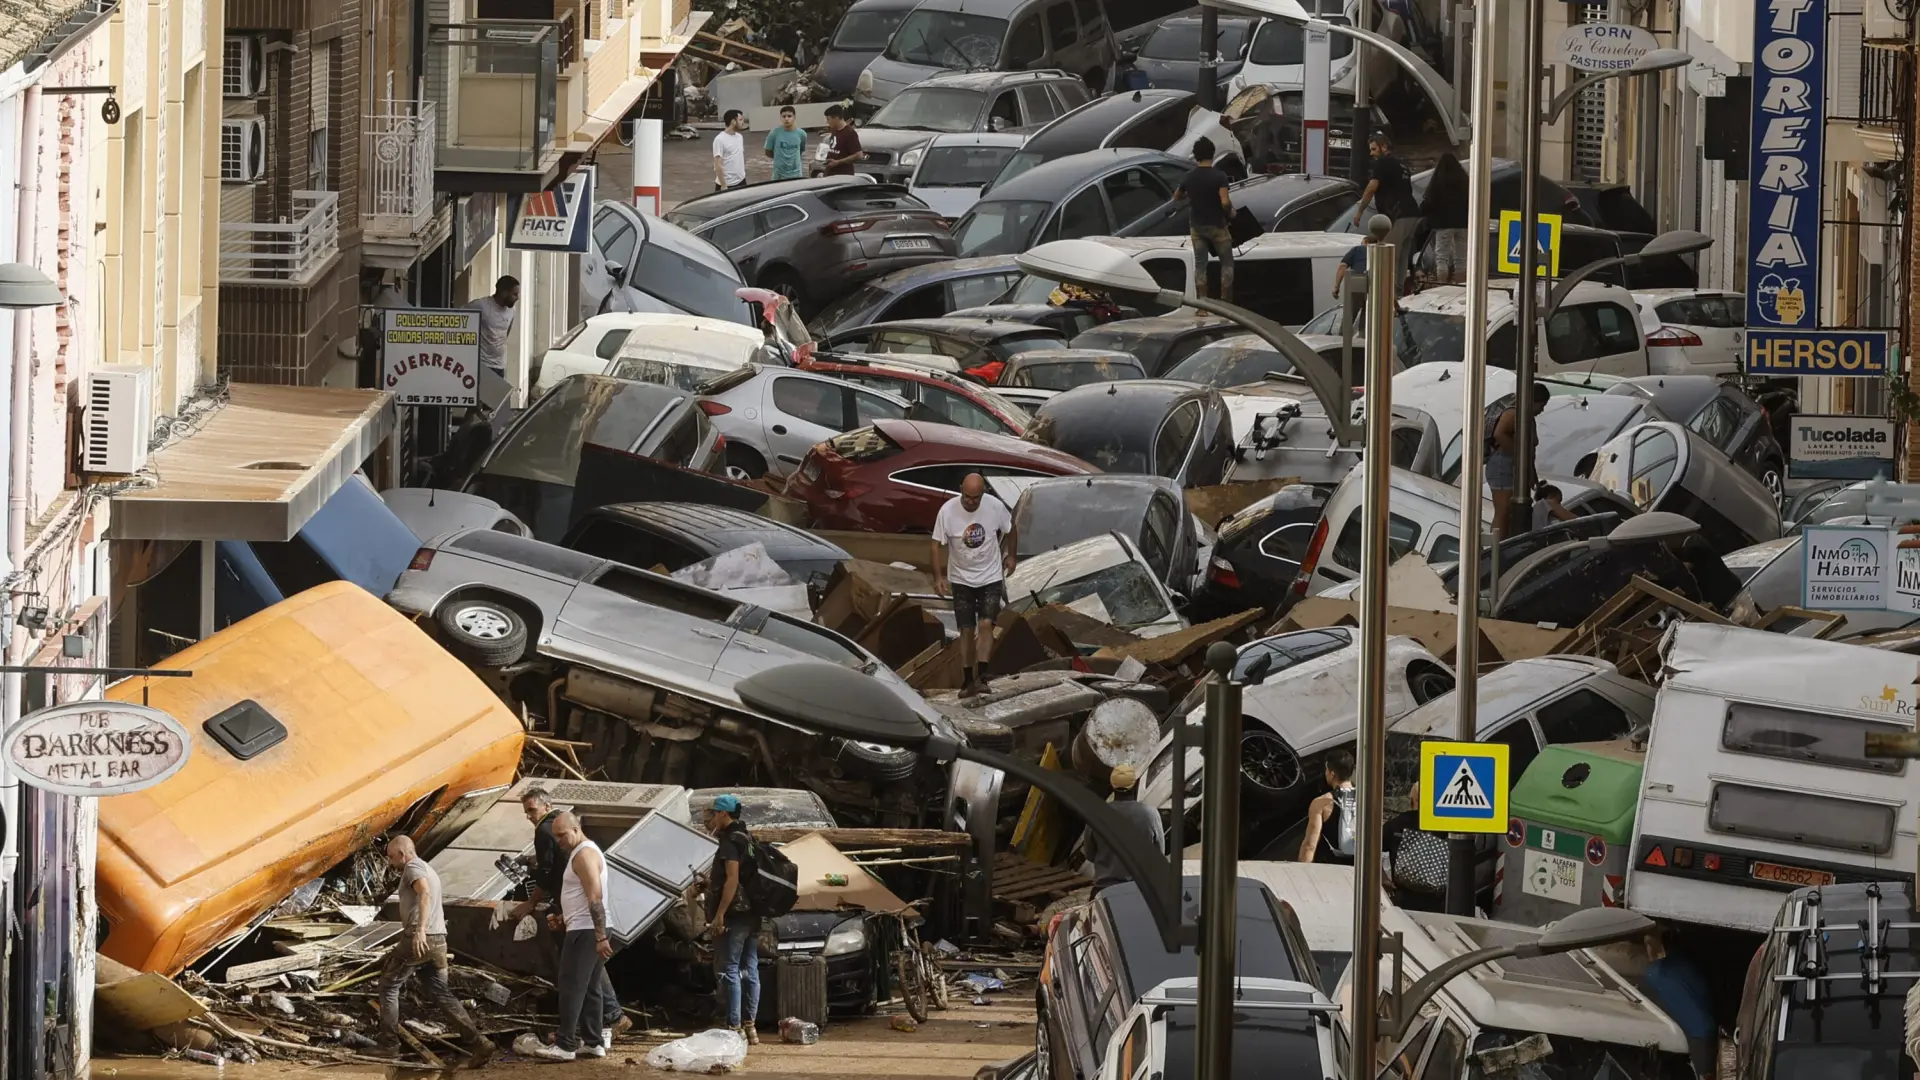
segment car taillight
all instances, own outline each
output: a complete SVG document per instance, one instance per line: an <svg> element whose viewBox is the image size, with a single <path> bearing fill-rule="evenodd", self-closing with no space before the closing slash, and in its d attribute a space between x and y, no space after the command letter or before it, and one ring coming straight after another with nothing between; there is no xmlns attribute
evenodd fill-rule
<svg viewBox="0 0 1920 1080"><path fill-rule="evenodd" d="M855 218L836 221L822 227L820 232L830 235L848 234L869 229L875 222L871 219L865 219Z"/></svg>
<svg viewBox="0 0 1920 1080"><path fill-rule="evenodd" d="M1237 589L1241 587L1236 573L1230 563L1218 558L1211 559L1209 577L1211 581L1226 588Z"/></svg>
<svg viewBox="0 0 1920 1080"><path fill-rule="evenodd" d="M434 556L433 549L423 547L418 549L409 564L408 571L425 571L429 569Z"/></svg>
<svg viewBox="0 0 1920 1080"><path fill-rule="evenodd" d="M802 464L799 474L803 481L810 483L818 482L823 474L823 467L816 452L809 454Z"/></svg>
<svg viewBox="0 0 1920 1080"><path fill-rule="evenodd" d="M730 407L718 401L707 399L699 399L698 406L702 412L711 417L725 415L731 412Z"/></svg>
<svg viewBox="0 0 1920 1080"><path fill-rule="evenodd" d="M1649 345L1680 347L1702 346L1702 340L1696 333L1684 327L1669 325L1663 325L1659 330L1648 336L1647 341Z"/></svg>
<svg viewBox="0 0 1920 1080"><path fill-rule="evenodd" d="M1309 582L1315 570L1329 531L1328 520L1323 516L1317 525L1301 562L1300 569L1292 587L1292 592L1298 596L1305 596Z"/></svg>

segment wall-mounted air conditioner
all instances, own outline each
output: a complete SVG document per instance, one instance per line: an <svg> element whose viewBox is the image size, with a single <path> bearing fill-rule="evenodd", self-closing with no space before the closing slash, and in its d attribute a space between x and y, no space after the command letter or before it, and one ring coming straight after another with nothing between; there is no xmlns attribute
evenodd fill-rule
<svg viewBox="0 0 1920 1080"><path fill-rule="evenodd" d="M266 160L266 132L265 119L260 117L222 121L221 131L221 181L231 183L249 183L260 180L264 175Z"/></svg>
<svg viewBox="0 0 1920 1080"><path fill-rule="evenodd" d="M87 403L84 421L83 470L88 473L133 474L145 467L153 424L152 369L141 365L101 365L91 370L87 377Z"/></svg>

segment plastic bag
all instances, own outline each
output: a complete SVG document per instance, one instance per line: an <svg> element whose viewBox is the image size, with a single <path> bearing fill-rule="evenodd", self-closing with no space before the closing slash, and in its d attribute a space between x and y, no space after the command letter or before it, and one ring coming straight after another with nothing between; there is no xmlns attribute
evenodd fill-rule
<svg viewBox="0 0 1920 1080"><path fill-rule="evenodd" d="M731 1071L744 1062L747 1052L747 1041L738 1031L725 1029L711 1029L658 1046L646 1056L647 1066L661 1070L706 1073Z"/></svg>
<svg viewBox="0 0 1920 1080"><path fill-rule="evenodd" d="M742 547L723 552L707 560L687 566L670 574L673 579L716 591L794 585L792 578L767 552L762 544L755 542Z"/></svg>

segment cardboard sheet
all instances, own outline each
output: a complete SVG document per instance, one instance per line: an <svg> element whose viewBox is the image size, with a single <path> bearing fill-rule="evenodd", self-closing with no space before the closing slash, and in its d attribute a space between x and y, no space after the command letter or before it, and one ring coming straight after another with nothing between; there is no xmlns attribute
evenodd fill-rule
<svg viewBox="0 0 1920 1080"><path fill-rule="evenodd" d="M798 893L794 911L832 911L846 909L862 909L876 913L889 914L904 911L908 905L841 852L817 832L785 845L781 849L798 869ZM848 882L845 886L825 885L825 877L831 874L843 874Z"/></svg>

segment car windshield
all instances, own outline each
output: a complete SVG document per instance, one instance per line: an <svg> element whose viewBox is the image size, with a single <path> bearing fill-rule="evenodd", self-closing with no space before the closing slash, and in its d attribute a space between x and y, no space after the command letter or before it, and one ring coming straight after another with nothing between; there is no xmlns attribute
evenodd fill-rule
<svg viewBox="0 0 1920 1080"><path fill-rule="evenodd" d="M1886 1042L1874 1044L1839 1044L1827 1040L1804 1044L1783 1043L1775 1046L1770 1076L1775 1080L1908 1080L1915 1076L1915 1069L1902 1053L1900 1045L1890 1037Z"/></svg>
<svg viewBox="0 0 1920 1080"><path fill-rule="evenodd" d="M1324 1068L1331 1074L1331 1063L1322 1063L1314 1021L1298 1013L1246 1011L1237 1014L1232 1030L1232 1080L1264 1080L1279 1071L1319 1076ZM1198 1075L1196 1058L1197 1008L1180 1005L1167 1010L1164 1031L1164 1075L1179 1077ZM1276 1070L1278 1063L1285 1063L1286 1068Z"/></svg>
<svg viewBox="0 0 1920 1080"><path fill-rule="evenodd" d="M749 306L734 294L745 285L729 262L727 271L717 268L651 239L640 247L635 266L629 277L632 286L687 313L753 326L753 317Z"/></svg>
<svg viewBox="0 0 1920 1080"><path fill-rule="evenodd" d="M502 438L484 465L485 474L570 486L575 483L583 444L589 443L627 452L637 447L673 402L685 399L655 386L606 377L574 376L564 380L522 413Z"/></svg>
<svg viewBox="0 0 1920 1080"><path fill-rule="evenodd" d="M852 9L845 14L830 44L830 48L845 50L872 51L883 49L910 9L902 8L860 11Z"/></svg>
<svg viewBox="0 0 1920 1080"><path fill-rule="evenodd" d="M1084 360L1059 362L1051 361L1033 364L1016 369L1004 383L1009 386L1056 391L1066 391L1084 384L1144 378L1143 372L1132 364L1103 360Z"/></svg>
<svg viewBox="0 0 1920 1080"><path fill-rule="evenodd" d="M1049 160L1043 151L1023 148L1011 155L993 181L994 185L1003 183Z"/></svg>
<svg viewBox="0 0 1920 1080"><path fill-rule="evenodd" d="M1171 614L1149 570L1144 564L1132 560L1110 566L1073 580L1055 582L1035 591L1035 605L1058 604L1087 611L1096 601L1105 613L1104 618L1096 613L1095 617L1122 629L1150 625Z"/></svg>
<svg viewBox="0 0 1920 1080"><path fill-rule="evenodd" d="M618 358L607 374L616 378L671 386L697 392L731 369L717 366L710 359L683 354L671 349L642 348L628 350L629 354Z"/></svg>
<svg viewBox="0 0 1920 1080"><path fill-rule="evenodd" d="M1006 20L982 15L923 8L914 11L900 23L887 45L883 55L890 60L908 64L960 70L988 69L997 61L1007 26Z"/></svg>
<svg viewBox="0 0 1920 1080"><path fill-rule="evenodd" d="M973 90L944 87L915 87L904 90L879 110L865 126L869 128L911 129L953 133L972 131L980 114L983 94Z"/></svg>
<svg viewBox="0 0 1920 1080"><path fill-rule="evenodd" d="M1257 339L1246 340L1229 339L1206 345L1165 373L1164 378L1198 383L1219 388L1241 386L1261 382L1268 373L1286 374L1294 369L1292 363Z"/></svg>
<svg viewBox="0 0 1920 1080"><path fill-rule="evenodd" d="M1201 24L1197 21L1183 21L1163 23L1151 36L1140 51L1140 56L1148 59L1197 62L1200 51ZM1244 51L1246 24L1223 22L1216 33L1217 55L1224 60L1238 59Z"/></svg>
<svg viewBox="0 0 1920 1080"><path fill-rule="evenodd" d="M983 188L993 181L1015 150L1009 146L937 146L927 150L915 180L916 187L938 187Z"/></svg>
<svg viewBox="0 0 1920 1080"><path fill-rule="evenodd" d="M1015 254L1025 251L1039 223L1051 208L1050 202L1013 200L1009 201L987 201L976 204L955 228L954 235L957 257L964 258L978 256Z"/></svg>
<svg viewBox="0 0 1920 1080"><path fill-rule="evenodd" d="M1268 19L1254 35L1248 58L1249 64L1265 66L1300 65L1304 64L1304 26L1279 19ZM1342 34L1329 34L1330 57L1337 60L1351 53L1353 39ZM1345 25L1348 21L1343 17L1322 16L1327 22Z"/></svg>
<svg viewBox="0 0 1920 1080"><path fill-rule="evenodd" d="M1690 1072L1685 1055L1663 1052L1654 1047L1632 1046L1589 1041L1555 1033L1548 1039L1551 1049L1547 1056L1521 1069L1519 1075L1551 1077L1555 1080L1657 1080ZM1486 1029L1475 1039L1467 1073L1469 1080L1488 1080L1503 1073L1484 1071L1477 1055L1492 1050L1513 1046L1531 1037L1532 1033ZM1833 1075L1857 1076L1850 1073L1806 1073L1807 1077ZM1780 1074L1776 1067L1775 1080L1779 1080Z"/></svg>

